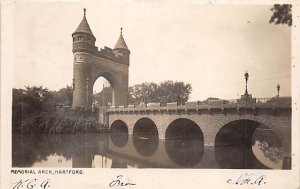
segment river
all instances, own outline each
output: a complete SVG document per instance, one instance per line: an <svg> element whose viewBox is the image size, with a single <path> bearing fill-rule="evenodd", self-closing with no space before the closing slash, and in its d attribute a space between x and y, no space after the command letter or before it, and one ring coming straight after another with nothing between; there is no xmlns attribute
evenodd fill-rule
<svg viewBox="0 0 300 189"><path fill-rule="evenodd" d="M161 140L154 136L131 136L124 133L97 133L93 134L65 134L57 135L35 134L23 135L13 134L12 149L12 167L52 167L75 168L194 168L199 169L203 168L208 169L212 168L223 169L282 169L282 151L280 146L272 146L270 142L266 141L270 137L264 137L266 140L257 139L253 139L251 143L246 145L240 142L223 141L214 147L203 143L203 140L195 139L183 139Z"/></svg>

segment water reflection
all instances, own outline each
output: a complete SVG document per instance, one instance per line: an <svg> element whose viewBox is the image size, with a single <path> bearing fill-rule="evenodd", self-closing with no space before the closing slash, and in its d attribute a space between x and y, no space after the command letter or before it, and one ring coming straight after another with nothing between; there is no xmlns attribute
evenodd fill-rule
<svg viewBox="0 0 300 189"><path fill-rule="evenodd" d="M70 167L72 166L72 162L71 159L68 159L61 155L59 155L55 153L56 154L50 155L44 160L39 161L35 161L32 166L33 167L51 167L55 164L56 164L60 167ZM37 156L39 156L38 154Z"/></svg>
<svg viewBox="0 0 300 189"><path fill-rule="evenodd" d="M221 168L246 169L261 169L276 168L280 168L281 164L278 162L276 162L276 158L270 158L271 155L269 150L265 147L271 143L267 140L273 140L277 136L269 133L263 136L259 134L261 130L266 130L265 126L262 125L257 122L248 120L238 120L230 123L221 128L216 137L215 144L215 154L216 160ZM279 152L278 148L273 148L272 152L278 151ZM273 143L274 145L279 147L281 145ZM268 161L273 163L268 163Z"/></svg>
<svg viewBox="0 0 300 189"><path fill-rule="evenodd" d="M282 164L282 157L281 148L270 145L266 139L271 137L263 136L266 143L261 140L256 139L252 146L251 141L245 147L245 143L241 142L230 143L229 141L223 141L222 145L219 144L215 149L218 167L215 167L216 163L213 159L214 154L212 148L203 145L203 141L198 138L190 139L192 138L180 139L158 140L156 135L152 136L142 136L143 138L135 136L127 136L128 140L126 144L122 147L117 146L111 140L115 135L108 133L104 134L91 134L59 135L13 135L12 147L12 167L63 167L86 168L98 167L101 168L157 168L268 168L281 168ZM204 158L204 150L206 154L205 157L212 157L210 158Z"/></svg>
<svg viewBox="0 0 300 189"><path fill-rule="evenodd" d="M203 155L204 151L203 141L198 139L199 140L187 139L179 139L177 140L166 140L165 143L167 153L170 159L179 166L182 167L192 167L199 163Z"/></svg>
<svg viewBox="0 0 300 189"><path fill-rule="evenodd" d="M112 132L110 136L112 143L118 147L122 147L126 145L128 141L128 133L122 132Z"/></svg>
<svg viewBox="0 0 300 189"><path fill-rule="evenodd" d="M258 128L257 128L253 134L253 138L252 139L253 143L252 150L257 153L254 153L256 157L256 158L266 166L270 168L274 168L278 169L282 168L283 160L283 151L281 142L278 136L271 130L267 128L260 127Z"/></svg>
<svg viewBox="0 0 300 189"><path fill-rule="evenodd" d="M127 168L127 164L119 160L112 160L112 163L111 168Z"/></svg>
<svg viewBox="0 0 300 189"><path fill-rule="evenodd" d="M181 118L171 122L166 131L166 138L165 145L168 156L172 159L174 163L181 167L192 167L199 163L203 155L204 151L204 145L203 134L199 126L194 122L188 119Z"/></svg>
<svg viewBox="0 0 300 189"><path fill-rule="evenodd" d="M139 134L141 135L133 136L133 142L135 149L140 155L145 156L150 156L154 154L158 146L158 136L156 135L145 135Z"/></svg>
<svg viewBox="0 0 300 189"><path fill-rule="evenodd" d="M128 128L126 124L122 121L121 120L117 120L113 122L111 128L111 140L114 144L115 145L119 147L122 147L126 145L128 141Z"/></svg>
<svg viewBox="0 0 300 189"><path fill-rule="evenodd" d="M142 118L138 120L134 126L133 131L133 143L136 150L140 155L145 156L150 156L154 154L157 148L158 144L158 132L157 128L155 124L151 119L146 118Z"/></svg>
<svg viewBox="0 0 300 189"><path fill-rule="evenodd" d="M72 167L91 167L91 163L92 159L96 153L99 153L99 150L97 142L99 141L104 142L103 138L104 136L95 134L57 135L42 135L13 135L12 148L12 167L32 167L34 163L41 162L39 163L45 162L49 163L53 156L59 156L63 157L67 161L72 161ZM46 166L52 167L56 167L60 166L60 161L58 158L57 162ZM100 145L104 147L104 144Z"/></svg>

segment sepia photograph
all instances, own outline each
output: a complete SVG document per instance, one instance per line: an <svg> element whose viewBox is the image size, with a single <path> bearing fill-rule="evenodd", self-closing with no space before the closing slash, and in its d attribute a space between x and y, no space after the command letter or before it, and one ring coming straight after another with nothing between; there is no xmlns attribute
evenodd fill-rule
<svg viewBox="0 0 300 189"><path fill-rule="evenodd" d="M292 145L294 109L292 102L297 101L293 94L293 30L294 25L293 4L274 4L242 3L233 4L185 2L117 1L112 2L104 1L15 1L11 9L9 40L9 51L13 51L9 61L10 100L6 100L10 107L8 119L12 125L8 127L9 133L10 165L12 174L18 174L20 170L28 170L29 174L40 174L40 169L50 169L51 176L61 174L60 169L77 172L95 170L99 172L130 169L140 171L168 171L172 173L189 170L200 174L207 170L245 170L254 171L258 170L273 171L284 170L291 171L295 169L295 153ZM244 172L241 177L226 179L227 184L253 185L267 185L267 175L254 175ZM119 174L106 188L141 188L130 179L122 183L123 174ZM22 184L41 182L23 179L11 182L14 189L23 188ZM51 188L48 179L31 188Z"/></svg>

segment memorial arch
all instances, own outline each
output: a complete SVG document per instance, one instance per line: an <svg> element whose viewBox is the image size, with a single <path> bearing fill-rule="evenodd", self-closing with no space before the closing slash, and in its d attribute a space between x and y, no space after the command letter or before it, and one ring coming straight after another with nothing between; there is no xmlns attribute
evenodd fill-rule
<svg viewBox="0 0 300 189"><path fill-rule="evenodd" d="M84 9L84 15L82 20L76 30L72 35L73 41L73 52L74 56L73 73L73 102L72 107L74 108L79 107L87 109L91 108L92 102L93 87L96 80L100 77L104 77L110 84L113 90L112 103L113 106L127 105L128 81L130 51L127 46L123 37L121 27L121 33L114 49L106 47L103 49L98 50L98 46L95 46L96 39L90 28L86 18L86 13Z"/></svg>

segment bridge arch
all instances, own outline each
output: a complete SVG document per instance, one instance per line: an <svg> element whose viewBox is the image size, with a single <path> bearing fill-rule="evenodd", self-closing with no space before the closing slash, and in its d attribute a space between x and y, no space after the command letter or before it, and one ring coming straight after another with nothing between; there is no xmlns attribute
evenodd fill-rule
<svg viewBox="0 0 300 189"><path fill-rule="evenodd" d="M120 147L120 148L125 146L128 142L128 127L126 123L124 121L120 120L115 120L111 125L111 131L110 138L112 142L115 146Z"/></svg>
<svg viewBox="0 0 300 189"><path fill-rule="evenodd" d="M111 124L111 128L110 128L113 133L119 132L123 132L127 134L128 134L128 127L126 123L124 121L120 120L116 120Z"/></svg>
<svg viewBox="0 0 300 189"><path fill-rule="evenodd" d="M189 119L185 118L179 118L172 121L168 126L165 133L165 137L166 141L165 143L166 151L171 160L178 165L182 167L192 167L199 163L203 157L204 151L204 136L202 131L200 127L193 121Z"/></svg>
<svg viewBox="0 0 300 189"><path fill-rule="evenodd" d="M136 150L140 155L145 156L150 156L154 154L158 146L158 130L156 125L154 121L146 117L142 117L134 124L133 131L133 143Z"/></svg>
<svg viewBox="0 0 300 189"><path fill-rule="evenodd" d="M259 153L264 152L264 155L274 161L274 158L279 161L282 160L282 143L278 135L272 129L268 127L264 124L256 120L256 121L249 119L235 119L237 120L229 121L218 130L215 137L215 146L214 151L216 160L221 168L241 168L239 169L248 168L264 168L262 169L271 168L275 165L270 165L271 161L260 161L266 158L260 157ZM270 157L270 153L265 153L262 144L266 144L265 147L276 148L278 153L273 155L273 157ZM258 141L259 149L256 146Z"/></svg>
<svg viewBox="0 0 300 189"><path fill-rule="evenodd" d="M216 126L217 129L216 133L224 126L230 123L231 122L241 120L250 120L259 123L263 126L269 128L279 137L280 141L282 141L282 145L284 146L284 150L286 150L288 154L289 152L290 154L290 141L288 140L286 140L285 136L287 136L282 133L282 130L278 124L276 118L272 116L259 116L249 115L245 115L239 116L241 115L237 115L235 116L231 116L218 123Z"/></svg>
<svg viewBox="0 0 300 189"><path fill-rule="evenodd" d="M187 139L191 138L200 137L203 141L203 133L201 129L193 120L185 118L178 118L174 120L168 125L168 126L165 132L165 139L179 138L180 139Z"/></svg>
<svg viewBox="0 0 300 189"><path fill-rule="evenodd" d="M138 119L134 125L133 130L133 135L140 135L138 134L145 135L154 135L158 136L158 129L156 124L152 119L145 117L141 117L143 118Z"/></svg>

